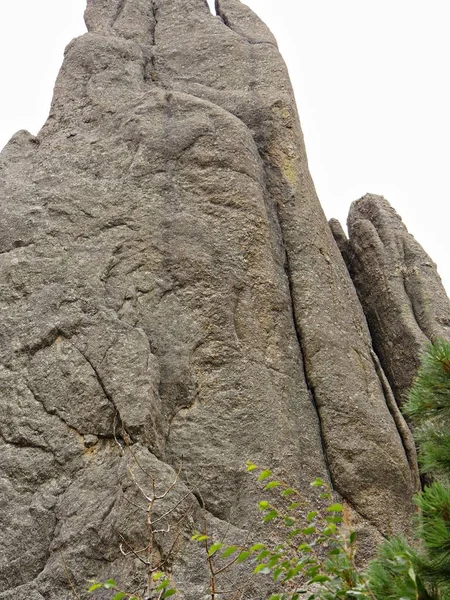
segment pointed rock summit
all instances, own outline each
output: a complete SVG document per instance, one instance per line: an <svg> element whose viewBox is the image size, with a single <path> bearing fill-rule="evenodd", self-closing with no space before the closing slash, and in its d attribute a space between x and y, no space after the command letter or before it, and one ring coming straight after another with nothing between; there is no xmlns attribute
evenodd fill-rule
<svg viewBox="0 0 450 600"><path fill-rule="evenodd" d="M403 402L412 384L420 363L420 358L426 344L441 338L450 340L450 304L434 263L405 227L401 219L385 198L369 194L352 204L348 219L349 240L336 220L329 223L346 262L368 321L374 347L399 403Z"/></svg>
<svg viewBox="0 0 450 600"><path fill-rule="evenodd" d="M290 81L273 36L257 16L237 0L217 0L213 16L204 0L88 0L85 16L88 32L68 45L56 85L49 118L37 137L19 131L0 154L0 473L2 552L0 560L0 600L64 600L77 588L82 596L89 580L114 577L130 589L142 589L146 567L132 549L147 548L146 509L158 495L155 519L165 524L154 548L186 600L208 598L209 572L201 548L189 542L193 529L203 529L238 543L257 529L260 493L245 470L246 459L268 468L309 496L314 478L324 477L347 504L361 533L362 553L382 535L408 531L418 479L414 446L397 404L412 380L424 340L448 333L449 305L431 264L385 202L367 198L352 206L349 240L338 238L360 299L315 194Z"/></svg>

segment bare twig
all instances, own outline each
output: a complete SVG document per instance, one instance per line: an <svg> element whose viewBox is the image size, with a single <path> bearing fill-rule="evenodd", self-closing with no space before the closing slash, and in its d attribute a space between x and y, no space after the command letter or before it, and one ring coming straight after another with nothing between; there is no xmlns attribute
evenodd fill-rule
<svg viewBox="0 0 450 600"><path fill-rule="evenodd" d="M116 434L117 424L117 418L119 413L117 411L114 415L113 428L113 434L116 445L119 447L121 454L124 454L124 450L118 439ZM124 428L123 423L122 421L122 429Z"/></svg>
<svg viewBox="0 0 450 600"><path fill-rule="evenodd" d="M171 514L171 513L175 511L178 506L186 499L191 495L191 492L189 492L184 496L171 508L162 515L150 523L154 525Z"/></svg>
<svg viewBox="0 0 450 600"><path fill-rule="evenodd" d="M143 560L139 555L140 554L148 551L148 545L145 547L141 549L137 550L133 548L133 547L125 538L120 532L116 532L122 540L123 544L124 544L129 548L129 552L125 552L122 548L122 543L120 546L121 553L125 556L130 556L128 555L132 554L141 562L147 566L149 566L147 562L148 561Z"/></svg>
<svg viewBox="0 0 450 600"><path fill-rule="evenodd" d="M178 482L179 480L183 465L183 457L181 457L180 465L174 481L173 482L165 492L160 496L155 496L155 499L160 500L165 498L174 488Z"/></svg>
<svg viewBox="0 0 450 600"><path fill-rule="evenodd" d="M122 497L125 501L137 508L145 514L147 513L147 509L138 505L138 504L134 502L125 496L125 493Z"/></svg>
<svg viewBox="0 0 450 600"><path fill-rule="evenodd" d="M64 556L63 552L61 550L61 554L63 565L64 565L65 573L73 594L76 599L77 600L82 600L77 591L73 582L71 574Z"/></svg>

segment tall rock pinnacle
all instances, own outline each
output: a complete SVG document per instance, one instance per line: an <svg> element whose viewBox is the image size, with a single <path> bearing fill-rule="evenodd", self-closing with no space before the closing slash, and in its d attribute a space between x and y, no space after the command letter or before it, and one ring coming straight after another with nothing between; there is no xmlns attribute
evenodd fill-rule
<svg viewBox="0 0 450 600"><path fill-rule="evenodd" d="M398 402L402 403L412 384L420 363L420 358L426 343L435 341L440 338L450 340L450 305L434 263L408 231L395 211L384 198L369 194L352 204L348 220L349 240L343 235L337 222L332 220L331 226L348 267L367 317L375 348Z"/></svg>
<svg viewBox="0 0 450 600"><path fill-rule="evenodd" d="M85 18L89 33L69 43L56 85L49 119L36 138L23 131L14 136L0 155L0 309L0 453L3 549L0 565L0 600L63 600L73 585L83 590L87 579L115 577L137 587L142 572L118 547L146 546L140 489L151 484L151 474L159 491L168 490L181 464L181 480L160 514L187 515L178 538L162 535L158 546L186 600L198 600L207 594L208 576L206 563L188 541L205 505L210 530L243 537L254 521L259 496L244 470L247 458L272 469L308 494L314 477L329 479L369 538L408 530L417 475L414 447L384 371L374 351L364 312L316 195L309 171L295 102L286 67L266 26L239 0L218 0L215 17L204 0L88 0Z"/></svg>

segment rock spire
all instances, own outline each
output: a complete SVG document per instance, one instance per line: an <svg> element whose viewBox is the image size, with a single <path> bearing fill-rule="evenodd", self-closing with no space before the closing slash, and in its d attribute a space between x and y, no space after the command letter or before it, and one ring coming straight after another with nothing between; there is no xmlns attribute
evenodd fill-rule
<svg viewBox="0 0 450 600"><path fill-rule="evenodd" d="M367 539L408 529L418 474L411 437L394 399L405 384L385 355L393 324L374 330L371 301L366 299L371 270L368 256L358 252L358 247L395 236L400 226L384 203L362 201L350 216L350 242L342 240L360 300L318 201L309 171L291 83L273 36L255 14L237 0L217 0L217 15L211 14L204 0L88 0L85 16L88 33L69 43L56 85L49 118L36 138L23 131L13 137L0 155L0 309L0 443L2 556L0 560L0 600L61 600L69 595L71 585L83 591L87 579L116 577L130 586L141 584L139 563L123 556L118 546L145 545L141 489L168 490L182 464L181 481L161 505L160 515L185 516L176 533L160 536L158 548L186 600L197 600L207 594L207 565L189 541L192 529L203 521L203 504L210 531L227 532L232 539L242 539L255 521L258 494L244 470L247 458L272 469L309 494L309 482L318 476L329 480L351 510ZM414 294L425 298L429 281L413 265L403 280L405 291L395 297L406 317L394 325L414 338L414 354L437 323L448 326L448 300L440 294L430 312L409 305ZM422 261L413 243L404 242L400 257L410 266ZM399 242L385 243L385 264L399 264ZM419 326L409 334L413 311ZM374 347L362 307L366 310L374 339ZM365 226L372 237L358 236Z"/></svg>

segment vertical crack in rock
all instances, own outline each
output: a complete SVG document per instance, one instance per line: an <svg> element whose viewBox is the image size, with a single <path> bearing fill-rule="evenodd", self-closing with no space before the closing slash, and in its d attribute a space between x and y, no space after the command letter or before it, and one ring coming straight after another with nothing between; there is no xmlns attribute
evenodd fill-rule
<svg viewBox="0 0 450 600"><path fill-rule="evenodd" d="M236 34L240 36L242 40L249 44L267 44L271 45L276 49L278 48L276 40L266 25L244 4L235 0L215 0L215 8L217 16L222 20L223 24Z"/></svg>
<svg viewBox="0 0 450 600"><path fill-rule="evenodd" d="M156 32L157 27L158 23L158 11L159 9L156 3L156 0L151 0L151 7L152 23L150 32L151 34L151 38L150 42L151 46L156 46L157 43Z"/></svg>
<svg viewBox="0 0 450 600"><path fill-rule="evenodd" d="M156 0L151 0L151 16L152 16L150 28L150 33L151 37L150 42L150 78L153 83L158 84L158 75L156 61L157 32L158 20L158 11L159 9L156 3Z"/></svg>
<svg viewBox="0 0 450 600"><path fill-rule="evenodd" d="M413 436L399 408L389 383L383 370L378 357L374 350L371 353L374 365L382 387L388 408L392 416L395 423L403 445L408 462L410 467L412 480L416 491L420 491L421 487L421 481L417 458L417 452Z"/></svg>
<svg viewBox="0 0 450 600"><path fill-rule="evenodd" d="M81 349L74 345L74 346L83 357L90 366L95 376L97 381L105 396L114 408L121 424L124 430L126 425L123 421L118 408L116 404L112 395L108 390L97 368L94 363L85 352L84 353Z"/></svg>
<svg viewBox="0 0 450 600"><path fill-rule="evenodd" d="M378 355L376 351L377 345L371 351L372 360L379 380L383 390L385 401L392 416L401 439L408 461L414 486L417 491L421 488L420 476L417 458L417 454L414 440L411 432L399 408L390 383L383 369ZM330 228L334 238L348 268L352 268L357 258L345 233L340 223L336 218L329 221ZM364 304L364 298L360 299Z"/></svg>
<svg viewBox="0 0 450 600"><path fill-rule="evenodd" d="M222 21L224 25L231 29L232 29L231 25L226 15L223 10L222 10L218 0L215 0L215 8L217 16L219 16Z"/></svg>
<svg viewBox="0 0 450 600"><path fill-rule="evenodd" d="M323 426L319 408L317 402L314 386L310 379L308 371L306 350L302 341L302 331L296 315L294 299L294 294L289 262L289 256L286 249L283 233L278 212L278 207L276 207L276 213L278 218L279 228L282 240L282 245L284 250L285 262L285 270L288 287L291 306L291 312L299 350L303 372L304 379L307 387L312 405L317 416L318 426L322 450L327 473L332 486L335 490L336 487L332 472L329 464L325 436L324 438Z"/></svg>
<svg viewBox="0 0 450 600"><path fill-rule="evenodd" d="M115 15L113 16L111 24L111 28L114 28L115 25L118 21L123 13L126 4L128 0L119 0L119 1Z"/></svg>

